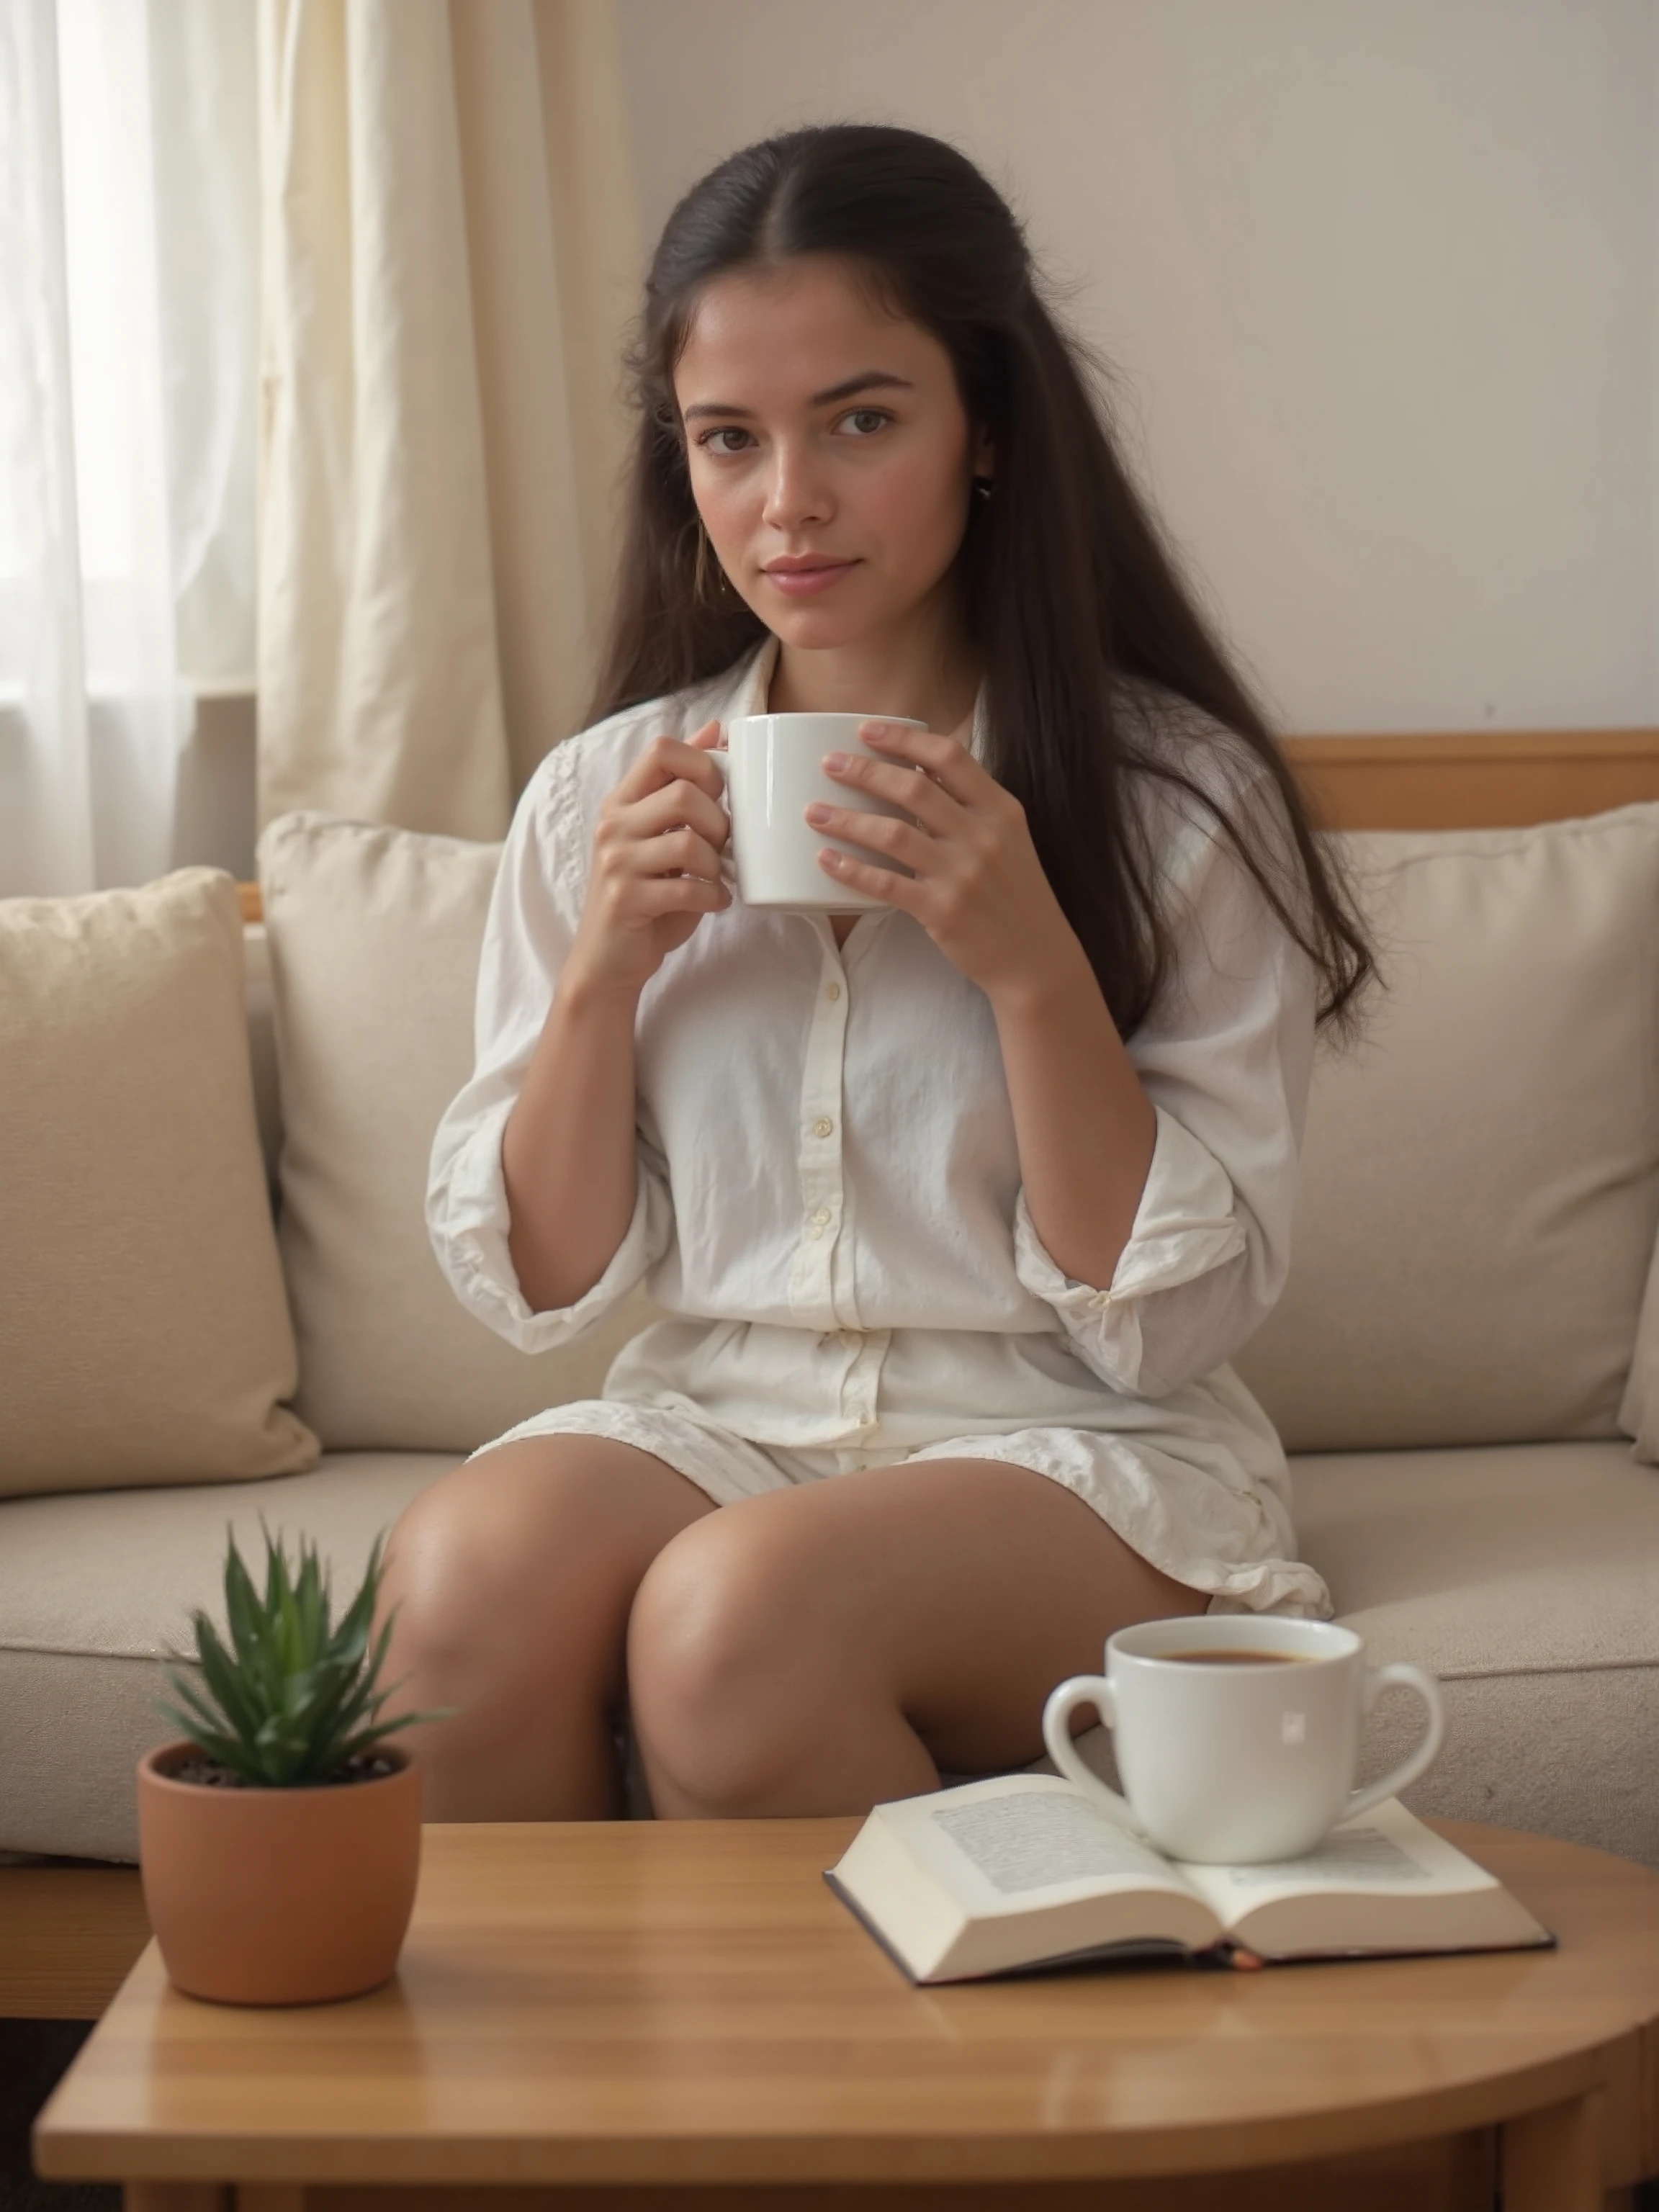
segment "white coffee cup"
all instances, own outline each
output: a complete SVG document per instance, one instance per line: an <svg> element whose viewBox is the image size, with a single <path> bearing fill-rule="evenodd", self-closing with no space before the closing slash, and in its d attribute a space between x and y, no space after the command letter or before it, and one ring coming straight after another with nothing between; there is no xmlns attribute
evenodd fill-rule
<svg viewBox="0 0 1659 2212"><path fill-rule="evenodd" d="M913 872L806 823L804 811L813 801L912 821L903 810L860 788L838 783L821 766L825 753L837 751L884 757L858 736L861 722L878 720L921 730L927 725L910 718L828 712L756 714L734 718L727 727L727 749L708 754L725 776L732 832L721 860L722 875L744 903L759 907L830 912L878 910L889 903L877 896L838 884L818 863L817 854L827 847L908 878Z"/></svg>
<svg viewBox="0 0 1659 2212"><path fill-rule="evenodd" d="M1097 1797L1167 1856L1204 1863L1256 1863L1299 1856L1313 1850L1331 1829L1401 1791L1428 1768L1443 1742L1443 1715L1437 1683L1424 1671L1402 1662L1368 1668L1360 1637L1336 1624L1257 1615L1207 1615L1147 1622L1115 1632L1105 1646L1106 1676L1075 1676L1058 1686L1045 1704L1042 1730L1048 1752L1063 1773ZM1395 1684L1413 1690L1427 1708L1428 1728L1413 1753L1384 1778L1354 1789L1364 1720L1384 1689ZM1076 1751L1066 1722L1078 1705L1093 1705L1112 1729L1122 1796L1096 1776Z"/></svg>

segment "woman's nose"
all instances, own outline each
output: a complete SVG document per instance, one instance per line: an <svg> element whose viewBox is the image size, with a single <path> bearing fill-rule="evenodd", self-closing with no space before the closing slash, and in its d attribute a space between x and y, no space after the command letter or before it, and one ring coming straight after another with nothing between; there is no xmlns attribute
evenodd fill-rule
<svg viewBox="0 0 1659 2212"><path fill-rule="evenodd" d="M809 449L784 442L778 445L768 483L763 519L769 526L786 532L827 520L833 507L819 465Z"/></svg>

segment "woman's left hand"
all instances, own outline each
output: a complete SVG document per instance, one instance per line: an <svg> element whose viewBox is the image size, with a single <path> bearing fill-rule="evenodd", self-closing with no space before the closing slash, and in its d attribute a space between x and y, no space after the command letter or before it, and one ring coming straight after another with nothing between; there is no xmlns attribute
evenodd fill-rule
<svg viewBox="0 0 1659 2212"><path fill-rule="evenodd" d="M957 968L994 1000L1054 980L1083 951L1046 878L1032 841L1024 808L974 757L962 740L971 724L948 736L872 720L860 724L860 735L883 759L848 753L825 756L825 769L833 780L900 805L917 825L865 811L813 805L805 811L811 825L910 868L911 878L828 849L817 856L826 873L851 890L876 896L914 917Z"/></svg>

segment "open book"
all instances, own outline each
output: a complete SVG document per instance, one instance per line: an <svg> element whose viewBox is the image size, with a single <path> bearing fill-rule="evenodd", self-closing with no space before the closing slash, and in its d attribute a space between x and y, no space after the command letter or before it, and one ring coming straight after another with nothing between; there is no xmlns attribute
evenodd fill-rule
<svg viewBox="0 0 1659 2212"><path fill-rule="evenodd" d="M1554 1940L1496 1879L1391 1800L1330 1834L1312 1855L1277 1864L1230 1867L1170 1862L1119 1824L1103 1807L1065 1778L1022 1773L878 1805L825 1879L915 1983L962 1980L1086 1958L1170 1948L1228 1959L1237 1949L1267 1960L1548 1946Z"/></svg>

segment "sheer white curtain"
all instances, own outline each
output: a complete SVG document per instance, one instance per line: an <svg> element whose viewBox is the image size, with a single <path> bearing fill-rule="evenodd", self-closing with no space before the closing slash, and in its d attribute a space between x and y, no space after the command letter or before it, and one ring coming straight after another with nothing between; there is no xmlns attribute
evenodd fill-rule
<svg viewBox="0 0 1659 2212"><path fill-rule="evenodd" d="M198 685L252 688L258 263L254 0L0 0L0 895L67 893L150 878L172 866L179 764Z"/></svg>
<svg viewBox="0 0 1659 2212"><path fill-rule="evenodd" d="M258 809L262 822L303 806L479 840L503 835L515 793L549 746L579 725L615 562L618 498L631 428L619 393L622 334L638 307L642 256L615 0L260 0L264 313L263 318Z"/></svg>

